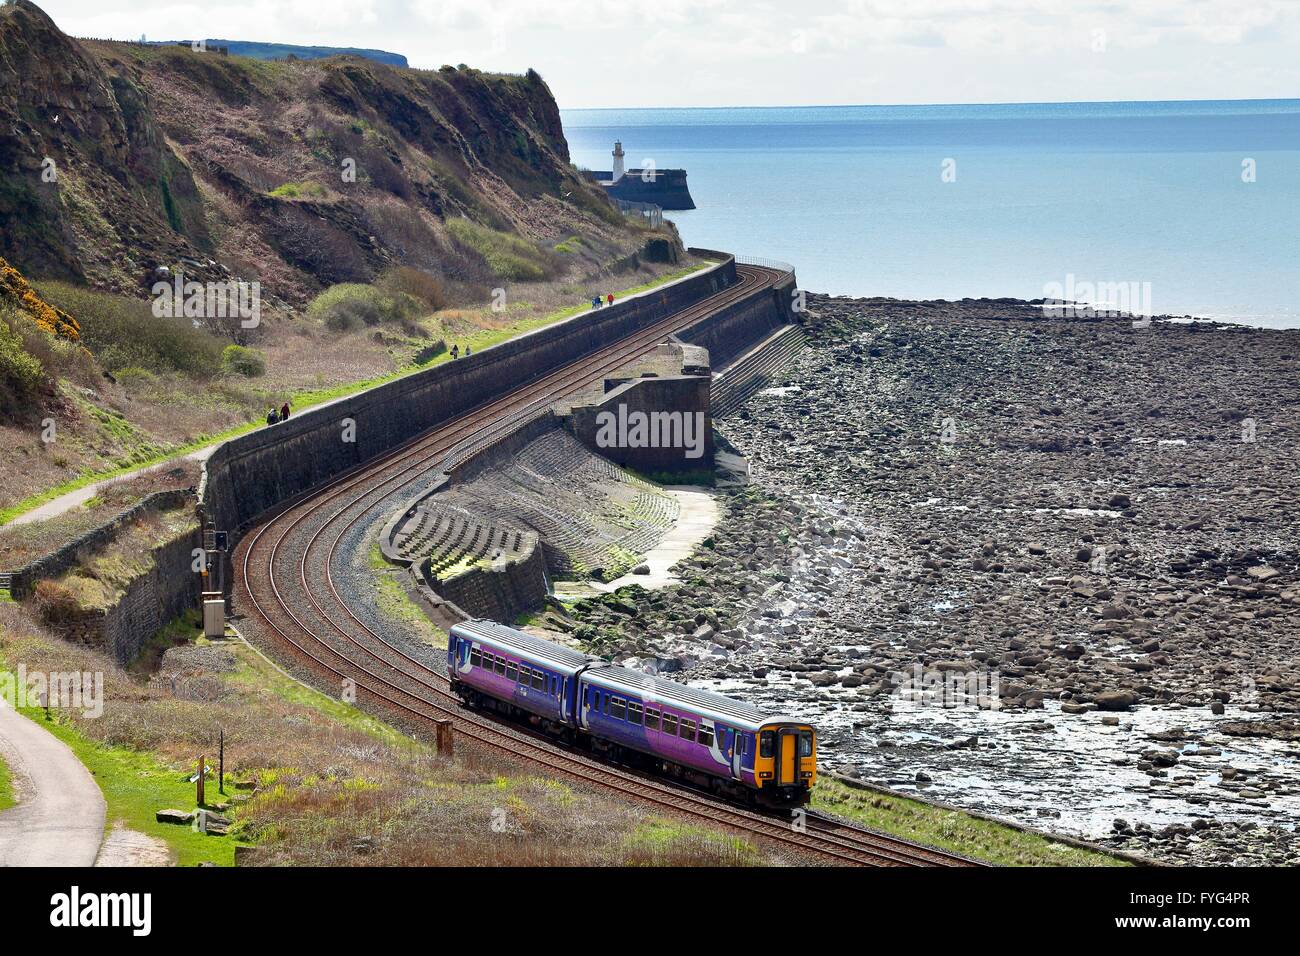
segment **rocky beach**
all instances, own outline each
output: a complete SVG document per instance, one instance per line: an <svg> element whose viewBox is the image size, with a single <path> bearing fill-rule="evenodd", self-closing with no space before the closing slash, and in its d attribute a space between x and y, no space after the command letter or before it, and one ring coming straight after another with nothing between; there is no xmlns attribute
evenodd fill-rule
<svg viewBox="0 0 1300 956"><path fill-rule="evenodd" d="M1039 305L1012 300L913 302L812 296L806 317L809 345L786 375L716 427L750 468L746 485L718 490L724 517L670 589L630 588L576 605L577 635L602 654L813 717L820 729L823 767L868 781L1175 862L1297 863L1296 822L1300 817L1300 573L1295 490L1300 461L1300 333L1164 318L1137 324L1127 317L1051 317Z"/></svg>

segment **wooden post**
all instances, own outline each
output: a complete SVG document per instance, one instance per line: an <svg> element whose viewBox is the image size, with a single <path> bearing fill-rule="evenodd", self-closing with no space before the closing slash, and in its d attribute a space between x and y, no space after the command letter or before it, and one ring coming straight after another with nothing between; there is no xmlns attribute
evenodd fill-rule
<svg viewBox="0 0 1300 956"><path fill-rule="evenodd" d="M204 778L205 774L205 758L201 755L198 759L198 768L196 786L196 804L199 808L205 805L205 782Z"/></svg>
<svg viewBox="0 0 1300 956"><path fill-rule="evenodd" d="M438 720L436 724L436 748L439 756L451 759L454 753L453 726L451 720Z"/></svg>
<svg viewBox="0 0 1300 956"><path fill-rule="evenodd" d="M221 728L219 742L219 793L225 796L224 785L224 728Z"/></svg>

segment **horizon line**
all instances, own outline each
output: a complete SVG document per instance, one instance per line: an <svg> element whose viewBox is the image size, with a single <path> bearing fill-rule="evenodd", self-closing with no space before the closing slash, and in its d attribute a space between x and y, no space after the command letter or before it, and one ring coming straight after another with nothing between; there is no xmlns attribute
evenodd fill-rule
<svg viewBox="0 0 1300 956"><path fill-rule="evenodd" d="M1044 101L995 101L928 103L839 103L763 105L653 106L599 106L559 107L563 110L582 111L614 110L639 111L680 109L685 110L717 110L750 109L757 110L910 107L1034 106L1093 105L1172 103L1192 104L1197 103L1300 103L1300 97L1239 97L1234 98L1136 99Z"/></svg>

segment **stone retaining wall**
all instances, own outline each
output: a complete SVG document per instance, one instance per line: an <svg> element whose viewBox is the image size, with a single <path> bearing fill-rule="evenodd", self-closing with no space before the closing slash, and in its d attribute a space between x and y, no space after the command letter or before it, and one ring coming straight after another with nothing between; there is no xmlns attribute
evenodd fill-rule
<svg viewBox="0 0 1300 956"><path fill-rule="evenodd" d="M441 597L473 617L482 617L510 625L519 615L542 606L547 594L544 554L539 543L523 560L507 562L488 568L472 568L447 579L433 582L427 572L428 559L421 563L421 576L424 582Z"/></svg>
<svg viewBox="0 0 1300 956"><path fill-rule="evenodd" d="M686 472L713 469L714 445L710 404L711 378L707 375L678 375L640 378L617 386L594 404L574 407L567 424L573 434L592 451L620 465L645 473ZM642 434L635 433L639 416Z"/></svg>
<svg viewBox="0 0 1300 956"><path fill-rule="evenodd" d="M193 501L196 493L192 488L159 491L149 494L104 523L84 533L72 541L47 554L35 559L12 573L12 595L16 601L29 596L37 581L58 577L74 566L83 552L101 548L109 544L120 528L127 523L150 511L168 510Z"/></svg>
<svg viewBox="0 0 1300 956"><path fill-rule="evenodd" d="M193 550L202 545L201 532L195 528L151 550L154 567L129 584L115 605L103 610L86 611L73 620L56 624L55 629L63 638L111 655L120 665L127 666L136 658L144 644L166 624L197 604L201 588L200 578L192 570Z"/></svg>

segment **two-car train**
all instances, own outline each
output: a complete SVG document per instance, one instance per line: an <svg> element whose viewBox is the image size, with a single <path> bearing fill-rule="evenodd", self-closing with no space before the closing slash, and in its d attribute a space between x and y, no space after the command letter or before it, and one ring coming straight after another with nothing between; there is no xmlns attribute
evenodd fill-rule
<svg viewBox="0 0 1300 956"><path fill-rule="evenodd" d="M477 620L453 625L448 638L448 671L453 689L471 706L492 709L621 763L647 766L736 799L763 805L789 807L806 803L816 779L816 734L808 722L769 714L745 703L609 663L494 622Z"/></svg>

